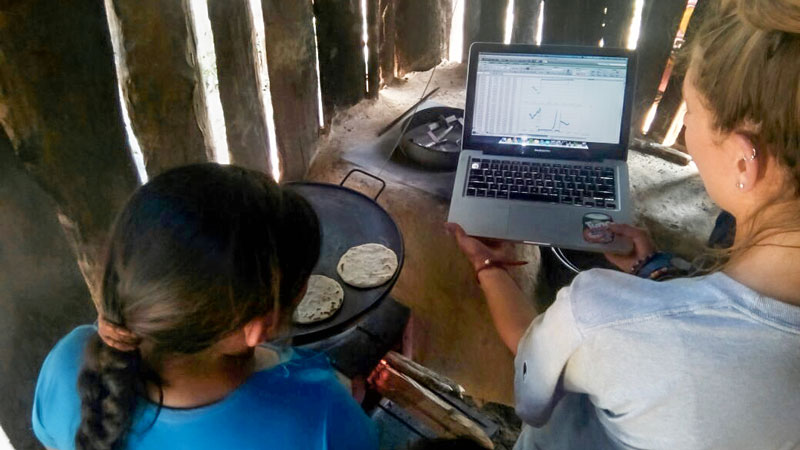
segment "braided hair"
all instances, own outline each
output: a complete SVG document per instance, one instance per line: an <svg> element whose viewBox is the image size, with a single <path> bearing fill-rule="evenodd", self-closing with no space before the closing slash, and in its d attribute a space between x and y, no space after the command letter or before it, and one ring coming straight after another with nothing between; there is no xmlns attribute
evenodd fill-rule
<svg viewBox="0 0 800 450"><path fill-rule="evenodd" d="M240 168L207 163L176 168L154 178L135 192L118 218L112 231L102 284L101 313L104 319L135 334L142 342L134 351L124 352L108 346L96 334L89 338L77 386L81 400L81 421L74 440L78 450L107 450L123 448L140 398L148 384L160 387L159 365L171 355L194 354L207 348L256 317L276 311L283 320L288 317L292 300L299 295L319 257L320 237L318 220L311 206L296 193L282 188L264 174Z"/></svg>

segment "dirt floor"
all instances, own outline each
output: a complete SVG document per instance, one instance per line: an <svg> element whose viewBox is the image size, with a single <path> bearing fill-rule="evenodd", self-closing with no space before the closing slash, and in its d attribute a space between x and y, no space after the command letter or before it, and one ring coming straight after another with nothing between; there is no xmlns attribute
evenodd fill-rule
<svg viewBox="0 0 800 450"><path fill-rule="evenodd" d="M307 178L312 180L339 183L350 168L359 167L386 180L388 187L377 201L397 220L406 242L406 264L392 295L412 309L412 330L406 348L414 359L461 383L477 399L507 404L512 402L512 355L497 338L480 291L471 274L471 270L441 226L447 216L447 201L428 190L410 186L394 175L383 160L373 158L372 163L353 164L353 154L363 150L364 146L376 142L377 132L419 99L428 84L428 90L441 88L430 100L440 105L464 108L465 65L444 63L432 71L411 74L381 91L379 98L363 101L353 107L336 111L327 134L321 139ZM658 245L690 259L697 256L709 234L718 211L707 196L695 166L681 167L654 157L629 152L629 163L636 224L649 227ZM534 262L516 275L533 301L542 309L549 301L539 293L548 291L547 286L539 286L539 248L522 245L525 258ZM369 195L377 193L380 184L366 177L355 176L346 184Z"/></svg>

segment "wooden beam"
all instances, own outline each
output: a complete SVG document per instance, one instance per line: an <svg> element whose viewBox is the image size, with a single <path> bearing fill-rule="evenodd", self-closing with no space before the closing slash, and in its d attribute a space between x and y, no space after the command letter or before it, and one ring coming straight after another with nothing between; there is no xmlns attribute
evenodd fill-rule
<svg viewBox="0 0 800 450"><path fill-rule="evenodd" d="M535 42L538 26L540 7L542 0L515 0L514 7L514 18L511 42L515 43L534 44Z"/></svg>
<svg viewBox="0 0 800 450"><path fill-rule="evenodd" d="M31 0L0 3L0 125L0 140L8 138L18 159L39 184L57 202L59 219L77 256L79 266L95 302L99 300L99 270L102 265L105 241L115 216L138 183L122 121L111 41L102 0L66 3Z"/></svg>
<svg viewBox="0 0 800 450"><path fill-rule="evenodd" d="M367 95L370 98L377 98L381 83L381 63L379 50L381 45L381 19L380 0L367 0L367 11L368 59L367 70L368 74Z"/></svg>
<svg viewBox="0 0 800 450"><path fill-rule="evenodd" d="M253 19L248 0L208 0L208 12L213 34L218 75L220 99L223 109L230 160L234 164L271 174L268 134L258 71L258 57L255 44L256 37L253 27Z"/></svg>
<svg viewBox="0 0 800 450"><path fill-rule="evenodd" d="M687 4L687 0L659 0L646 2L643 11L641 33L637 48L638 58L637 83L631 124L634 129L634 133L639 135L646 116L656 97L663 73L670 55L682 16Z"/></svg>
<svg viewBox="0 0 800 450"><path fill-rule="evenodd" d="M185 164L213 160L213 147L210 137L210 125L208 120L193 28L187 0L165 2L157 0L111 0L122 38L121 55L123 67L121 81L133 129L142 149L148 174L153 176L167 169Z"/></svg>
<svg viewBox="0 0 800 450"><path fill-rule="evenodd" d="M310 0L287 1L283 0L261 0L265 24L265 47L267 56L276 131L275 132L281 161L281 172L284 180L298 180L303 178L313 155L319 130L315 43L314 38L312 5Z"/></svg>
<svg viewBox="0 0 800 450"><path fill-rule="evenodd" d="M396 10L396 39L397 71L400 76L412 71L422 71L430 69L439 64L447 55L449 36L449 27L452 17L452 0L398 0Z"/></svg>
<svg viewBox="0 0 800 450"><path fill-rule="evenodd" d="M682 88L685 73L675 67L671 71L668 83L659 103L658 109L648 135L660 142L664 140L678 112L683 101ZM688 42L699 30L703 22L704 14L706 14L711 2L704 0L699 0L695 8L688 25L684 38ZM669 65L674 66L676 57L674 53L671 55Z"/></svg>
<svg viewBox="0 0 800 450"><path fill-rule="evenodd" d="M363 50L363 24L360 0L315 0L313 4L314 14L316 18L316 27L319 61L320 81L325 117L330 120L335 106L351 106L365 97L366 91L366 69Z"/></svg>
<svg viewBox="0 0 800 450"><path fill-rule="evenodd" d="M395 49L396 31L395 18L396 0L380 0L380 41L379 45L380 75L382 85L388 85L395 79L396 73L396 60Z"/></svg>
<svg viewBox="0 0 800 450"><path fill-rule="evenodd" d="M551 0L545 2L542 44L576 45L597 46L603 35L602 29L604 2L595 0Z"/></svg>

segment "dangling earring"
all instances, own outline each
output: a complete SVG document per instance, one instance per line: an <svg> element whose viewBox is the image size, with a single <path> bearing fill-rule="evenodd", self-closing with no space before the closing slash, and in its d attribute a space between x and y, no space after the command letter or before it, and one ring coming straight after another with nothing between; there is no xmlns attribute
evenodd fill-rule
<svg viewBox="0 0 800 450"><path fill-rule="evenodd" d="M745 185L744 183L740 182L737 185L738 189L740 189L740 190L744 189Z"/></svg>

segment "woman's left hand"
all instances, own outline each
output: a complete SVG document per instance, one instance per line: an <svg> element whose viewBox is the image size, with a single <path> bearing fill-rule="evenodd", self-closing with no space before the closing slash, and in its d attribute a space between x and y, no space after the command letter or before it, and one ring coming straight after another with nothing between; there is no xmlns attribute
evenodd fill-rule
<svg viewBox="0 0 800 450"><path fill-rule="evenodd" d="M489 259L501 261L511 261L516 259L513 245L510 241L506 241L491 239L480 239L467 235L461 226L455 223L446 223L445 227L449 233L455 236L458 245L462 252L476 270L483 265L485 260Z"/></svg>

